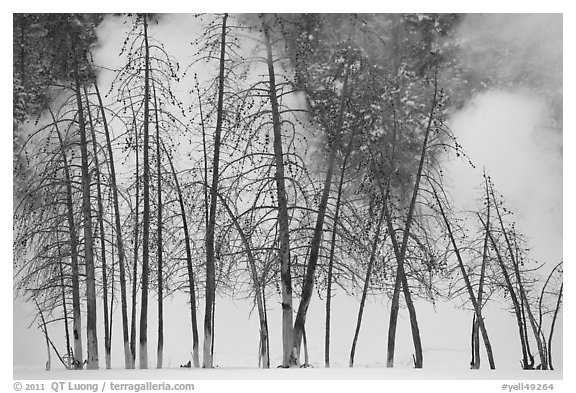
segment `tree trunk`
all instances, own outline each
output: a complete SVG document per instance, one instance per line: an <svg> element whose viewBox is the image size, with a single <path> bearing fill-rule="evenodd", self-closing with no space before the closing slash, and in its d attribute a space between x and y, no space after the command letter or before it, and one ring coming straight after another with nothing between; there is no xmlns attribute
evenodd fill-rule
<svg viewBox="0 0 576 393"><path fill-rule="evenodd" d="M470 365L472 369L479 369L480 364L478 360L479 356L479 352L478 347L479 343L478 339L478 335L476 318L476 314L474 312L473 317L471 333L471 358Z"/></svg>
<svg viewBox="0 0 576 393"><path fill-rule="evenodd" d="M189 288L189 297L191 316L193 342L192 346L193 361L194 367L200 367L199 354L199 342L197 322L196 305L195 282L192 261L191 243L186 215L185 212L185 207L181 189L175 169L170 155L163 144L162 144L172 172L176 188L181 215L185 242L187 268Z"/></svg>
<svg viewBox="0 0 576 393"><path fill-rule="evenodd" d="M309 367L309 356L307 343L306 332L305 328L303 328L302 335L303 339L304 353L304 362L303 366L305 367Z"/></svg>
<svg viewBox="0 0 576 393"><path fill-rule="evenodd" d="M327 171L322 194L318 209L318 213L312 240L310 244L310 254L307 265L306 274L301 297L294 325L294 345L296 349L297 356L299 356L300 347L300 343L304 329L308 309L313 292L315 270L317 265L323 232L324 219L331 187L337 152L339 149L345 111L350 70L350 64L347 60L343 78L343 85L339 105L339 112L336 125L334 142L330 148L330 153L328 158Z"/></svg>
<svg viewBox="0 0 576 393"><path fill-rule="evenodd" d="M392 301L388 335L388 346L387 367L393 367L394 361L395 336L399 306L399 297L400 287L402 286L407 306L410 316L411 326L415 350L415 368L422 368L423 364L423 358L418 325L414 306L411 298L407 280L403 266L417 198L424 165L428 142L437 102L437 82L435 81L434 90L428 122L426 129L413 191L403 234L403 238L401 248L399 249L396 237L389 212L386 213L387 226L394 246L394 250L397 261L397 271ZM387 211L387 200L384 200L385 207L383 208Z"/></svg>
<svg viewBox="0 0 576 393"><path fill-rule="evenodd" d="M68 162L62 137L58 128L56 120L52 111L50 111L55 126L61 149L61 153L65 177L66 191L67 218L69 229L71 261L72 296L73 318L73 326L74 348L73 352L74 358L73 365L74 369L83 369L83 348L81 336L82 327L80 301L79 279L78 260L78 250L76 226L74 222L74 215L72 195L72 182Z"/></svg>
<svg viewBox="0 0 576 393"><path fill-rule="evenodd" d="M479 214L478 217L484 227L488 232L493 249L496 253L498 262L505 280L506 286L512 300L518 326L522 352L522 361L523 369L530 369L533 365L530 364L528 360L528 356L526 348L525 337L523 331L523 326L520 307L516 294L513 287L508 273L496 242L491 232L487 223L486 224Z"/></svg>
<svg viewBox="0 0 576 393"><path fill-rule="evenodd" d="M136 121L136 115L131 98L130 99L130 103L133 117L133 121L135 148L135 159L136 163L135 172L135 182L136 186L135 199L134 239L133 260L132 279L131 325L130 330L130 351L131 357L130 366L131 370L136 368L136 335L137 313L137 304L138 260L139 238L139 230L140 226L139 217L140 178L139 159L138 132Z"/></svg>
<svg viewBox="0 0 576 393"><path fill-rule="evenodd" d="M111 251L111 263L110 293L109 316L109 332L110 330L109 339L111 343L113 339L113 334L114 328L113 324L114 318L113 319L114 314L115 300L115 273L116 275L115 258L116 258L114 241L111 241L110 249ZM109 213L113 216L112 212ZM110 201L107 202L110 203ZM112 222L112 220L109 221Z"/></svg>
<svg viewBox="0 0 576 393"><path fill-rule="evenodd" d="M368 291L369 283L371 276L373 265L375 259L380 237L381 228L384 218L384 207L381 212L372 244L372 248L370 257L366 273L362 295L359 309L357 318L357 322L351 350L349 360L349 367L353 367L354 363L354 359L357 341L359 335L365 303Z"/></svg>
<svg viewBox="0 0 576 393"><path fill-rule="evenodd" d="M66 299L66 285L64 279L64 271L62 259L63 257L61 251L60 242L58 234L58 231L55 232L56 236L58 256L58 264L59 270L62 301L63 314L65 335L66 343L66 347L67 361L65 365L67 369L72 369L72 355L73 357L70 341L69 329L67 304Z"/></svg>
<svg viewBox="0 0 576 393"><path fill-rule="evenodd" d="M548 369L547 359L537 325L530 306L522 281L522 279L519 268L519 263L515 257L510 239L504 225L497 203L494 203L498 218L513 265L516 278L518 285L518 289L520 293L520 298L522 306L521 310L522 310L524 321L524 328L526 329L526 325L524 312L528 313L528 317L536 342L541 364L541 369L546 370ZM526 344L528 347L529 343L527 332L525 330ZM495 202L494 190L491 188L492 197ZM528 350L529 355L532 357L530 351ZM531 363L533 363L533 359L531 359Z"/></svg>
<svg viewBox="0 0 576 393"><path fill-rule="evenodd" d="M555 266L550 272L548 276L541 289L541 293L539 299L538 308L539 312L538 329L538 334L542 336L543 344L546 346L547 343L546 338L542 329L543 327L543 301L546 290L550 280L557 268L558 268L563 264L561 262ZM548 360L548 365L552 371L552 368ZM547 348L547 357L549 360L549 354Z"/></svg>
<svg viewBox="0 0 576 393"><path fill-rule="evenodd" d="M211 358L213 359L214 350L215 332L215 313L216 303L216 299L214 296L214 300L212 303L212 333L211 337L210 354Z"/></svg>
<svg viewBox="0 0 576 393"><path fill-rule="evenodd" d="M414 368L423 368L423 353L420 334L419 329L415 307L413 301L411 297L409 286L407 280L403 267L402 268L401 274L402 280L402 288L406 303L407 308L409 313L412 337L414 345L415 352L414 361Z"/></svg>
<svg viewBox="0 0 576 393"><path fill-rule="evenodd" d="M190 292L191 312L193 335L193 358L195 367L200 367L198 350L198 339L196 315L195 294L195 285L192 267L190 248L190 239L188 235L187 242L187 261L189 284ZM206 133L203 114L202 103L198 82L196 81L197 94L198 98L200 121L202 132L202 136L204 175L204 210L205 230L208 234L209 218L209 196L207 184L208 184L208 159L207 152ZM182 200L181 205L181 210L184 218L184 206ZM187 236L187 226L184 234Z"/></svg>
<svg viewBox="0 0 576 393"><path fill-rule="evenodd" d="M51 360L50 345L45 318L39 305L37 301L35 301L42 323L42 330L45 336L46 345L47 349L47 359L46 365L45 367L46 371L50 371L51 367Z"/></svg>
<svg viewBox="0 0 576 393"><path fill-rule="evenodd" d="M260 354L259 358L262 359L263 368L269 368L268 337L268 330L265 312L264 295L258 278L258 274L256 260L252 252L250 241L241 226L226 200L218 193L222 205L228 213L236 228L239 234L246 251L250 271L252 278L260 325Z"/></svg>
<svg viewBox="0 0 576 393"><path fill-rule="evenodd" d="M521 294L519 295L520 307L521 317L522 319L523 333L530 366L530 370L534 368L534 357L531 351L527 325L525 307L524 297L522 295L520 287L517 282L517 291ZM513 270L516 270L515 266Z"/></svg>
<svg viewBox="0 0 576 393"><path fill-rule="evenodd" d="M481 310L483 306L483 291L486 273L486 268L488 260L489 244L489 236L488 231L485 231L483 246L483 250L481 270L478 291L477 302ZM479 370L481 361L480 357L479 334L480 324L476 321L475 327L476 349L477 356L476 357L477 367ZM488 190L488 180L484 171L484 175L486 187L487 222L489 226L491 211L490 206L491 208L490 198ZM485 337L482 331L485 348L488 356L493 358L493 354L491 348L488 344L489 343L487 335ZM491 361L491 367L495 364Z"/></svg>
<svg viewBox="0 0 576 393"><path fill-rule="evenodd" d="M337 229L339 220L339 216L344 179L347 162L352 150L355 133L353 129L348 143L345 156L342 164L337 194L331 239L329 256L327 282L326 307L325 338L325 367L330 368L330 330L331 308L332 289L333 269L336 241Z"/></svg>
<svg viewBox="0 0 576 393"><path fill-rule="evenodd" d="M434 187L431 185L434 195L439 207L440 211L448 232L449 237L456 255L461 274L465 283L470 300L474 308L476 317L475 321L479 326L482 332L484 339L491 369L495 368L491 345L488 336L481 311L481 306L478 302L468 275L465 269L463 260L460 253L460 249L457 244L448 218L442 206L442 203Z"/></svg>
<svg viewBox="0 0 576 393"><path fill-rule="evenodd" d="M552 354L552 341L555 325L560 307L562 298L563 287L563 283L562 282L558 296L557 302L554 313L551 325L550 332L548 340L548 363L551 371L552 369L553 371Z"/></svg>
<svg viewBox="0 0 576 393"><path fill-rule="evenodd" d="M330 333L331 311L332 286L334 257L335 252L336 238L339 215L345 168L346 162L349 154L347 154L342 165L338 188L336 205L332 231L331 244L329 256L327 279L326 302L325 334L325 367L330 368Z"/></svg>
<svg viewBox="0 0 576 393"><path fill-rule="evenodd" d="M274 152L276 168L275 175L278 205L278 235L280 244L279 257L281 268L282 316L282 342L283 346L282 367L290 367L297 364L297 358L294 352L294 329L292 324L293 318L291 273L290 268L290 251L289 224L284 169L284 159L282 143L282 125L278 105L273 56L268 22L266 20L267 16L262 16L262 23L267 53L267 61L269 81L269 95L271 107L274 136Z"/></svg>
<svg viewBox="0 0 576 393"><path fill-rule="evenodd" d="M115 165L110 134L108 127L105 110L98 87L97 83L95 83L95 90L98 100L102 118L103 127L105 132L108 155L110 175L110 185L112 193L114 213L116 237L118 252L120 288L123 337L124 349L124 358L125 368L130 368L131 361L131 357L128 333L127 298L126 288L125 267L125 255L119 206L118 189L116 179ZM112 314L112 307L110 311Z"/></svg>
<svg viewBox="0 0 576 393"><path fill-rule="evenodd" d="M204 178L204 210L205 230L207 234L208 232L210 211L209 202L209 191L207 186L208 182L208 157L207 152L206 133L203 114L202 106L202 102L199 87L196 83L199 108L200 122L202 130L203 161ZM196 366L196 357L198 355L195 349L193 352L193 356L195 360L195 366L198 367L200 365ZM212 333L211 348L211 353L213 353L213 335ZM193 288L194 283L189 278L190 282L191 288ZM193 318L196 318L195 309ZM197 323L193 320L193 326ZM197 345L196 341L193 345ZM192 265L190 264L190 270Z"/></svg>
<svg viewBox="0 0 576 393"><path fill-rule="evenodd" d="M149 248L150 226L150 197L149 193L150 189L149 138L149 111L150 89L150 69L147 16L143 15L144 44L145 54L145 60L144 103L144 119L143 130L144 134L143 151L143 197L144 201L143 212L143 235L141 293L140 333L139 364L140 369L148 369L147 339L148 313L149 268Z"/></svg>
<svg viewBox="0 0 576 393"><path fill-rule="evenodd" d="M87 369L98 369L97 315L96 304L95 277L95 269L93 257L93 246L91 214L90 177L88 165L88 156L86 132L81 93L81 83L79 73L79 68L75 46L74 37L70 36L71 48L71 52L73 60L76 100L78 115L78 120L80 137L82 194L83 206L85 257L86 274L87 326Z"/></svg>
<svg viewBox="0 0 576 393"><path fill-rule="evenodd" d="M224 14L222 24L220 48L220 57L218 87L217 115L214 142L214 148L212 170L212 180L210 190L210 202L209 219L206 236L206 282L204 332L203 355L203 368L213 368L212 346L213 326L213 310L215 299L215 243L214 245L217 202L217 198L219 175L219 162L223 113L223 108L225 73L226 25L228 14Z"/></svg>
<svg viewBox="0 0 576 393"><path fill-rule="evenodd" d="M268 362L269 364L270 352L270 348L268 323L267 312L266 299L265 284L264 277L263 275L262 282L262 295L263 293L262 300L263 304L264 322L264 326L266 334L266 339L264 345L265 345L265 349L264 349L267 355Z"/></svg>
<svg viewBox="0 0 576 393"><path fill-rule="evenodd" d="M88 92L85 84L83 88L86 99L87 113L90 126L95 169L97 193L98 223L100 234L100 245L102 269L103 301L104 328L105 364L107 369L111 369L111 350L110 327L108 311L109 310L108 297L107 266L106 255L104 221L104 211L102 199L100 168L94 123L92 117Z"/></svg>
<svg viewBox="0 0 576 393"><path fill-rule="evenodd" d="M163 346L164 342L163 321L163 261L162 218L162 203L161 160L160 137L158 113L158 106L156 93L154 83L152 87L154 102L154 107L156 138L157 182L157 222L157 262L158 296L158 322L157 345L157 368L160 369L163 367Z"/></svg>

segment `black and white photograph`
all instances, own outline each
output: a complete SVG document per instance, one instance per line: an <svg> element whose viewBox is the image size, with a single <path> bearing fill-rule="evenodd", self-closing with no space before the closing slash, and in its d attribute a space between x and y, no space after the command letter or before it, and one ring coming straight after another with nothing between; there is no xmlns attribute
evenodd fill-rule
<svg viewBox="0 0 576 393"><path fill-rule="evenodd" d="M266 386L238 386L246 391L269 391L285 381L325 380L331 385L301 385L303 390L340 389L338 381L370 381L371 389L387 389L387 381L457 381L485 383L486 391L562 390L565 358L572 356L564 341L563 164L563 13L448 13L386 12L330 12L296 12L194 13L194 4L184 13L12 12L13 106L12 258L13 346L10 390L97 391L215 390L208 381L268 381Z"/></svg>

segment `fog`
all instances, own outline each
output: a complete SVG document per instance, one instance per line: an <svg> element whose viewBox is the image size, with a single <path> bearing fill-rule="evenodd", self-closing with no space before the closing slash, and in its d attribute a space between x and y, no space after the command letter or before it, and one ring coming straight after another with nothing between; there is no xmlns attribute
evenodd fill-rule
<svg viewBox="0 0 576 393"><path fill-rule="evenodd" d="M562 258L562 154L563 150L562 107L562 14L483 14L466 16L458 28L456 38L462 42L460 58L478 77L486 75L504 80L497 88L480 90L463 108L451 117L450 124L464 149L478 169L473 170L463 163L454 163L452 171L455 199L464 204L474 203L479 194L477 188L482 182L481 173L484 168L494 181L496 189L504 196L507 205L516 215L520 231L525 233L533 250L532 257L542 261L559 262Z"/></svg>

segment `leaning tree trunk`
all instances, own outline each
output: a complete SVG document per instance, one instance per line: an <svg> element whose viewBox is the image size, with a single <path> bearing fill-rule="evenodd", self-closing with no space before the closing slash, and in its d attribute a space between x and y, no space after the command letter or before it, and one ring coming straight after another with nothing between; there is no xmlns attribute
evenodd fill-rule
<svg viewBox="0 0 576 393"><path fill-rule="evenodd" d="M109 319L108 287L107 268L104 223L104 211L102 198L102 194L100 168L94 123L92 117L88 92L85 84L83 88L86 99L87 113L91 132L96 180L97 193L98 223L100 234L100 243L102 278L104 329L105 363L106 369L111 369L111 340L110 336L111 330Z"/></svg>
<svg viewBox="0 0 576 393"><path fill-rule="evenodd" d="M471 333L471 358L470 365L472 369L479 369L480 364L479 359L479 332L477 328L478 325L476 321L476 315L474 312L473 317Z"/></svg>
<svg viewBox="0 0 576 393"><path fill-rule="evenodd" d="M483 291L485 276L488 254L488 233L486 230L485 233L483 247L482 261L478 291L477 302L481 310L483 306ZM471 369L479 369L481 364L480 349L479 339L480 331L480 326L476 318L476 313L474 313L473 338L474 336L473 349L473 361L471 364ZM490 223L490 199L488 196L487 201L487 222ZM485 345L487 353L489 347Z"/></svg>
<svg viewBox="0 0 576 393"><path fill-rule="evenodd" d="M352 145L355 133L352 131L344 159L342 164L338 186L337 194L331 239L328 265L326 299L325 339L325 367L330 368L330 335L331 313L332 283L333 279L333 268L335 252L337 230L338 226L341 201L345 172L348 159L352 150Z"/></svg>
<svg viewBox="0 0 576 393"><path fill-rule="evenodd" d="M56 230L56 235L58 258L58 266L59 270L62 301L63 314L65 335L66 343L66 347L67 361L65 365L67 369L71 369L72 354L71 350L69 330L68 315L66 296L66 285L64 279L64 272L62 259L62 255L58 233Z"/></svg>
<svg viewBox="0 0 576 393"><path fill-rule="evenodd" d="M238 232L245 248L253 283L259 318L260 326L260 351L259 358L262 359L263 368L269 368L270 366L268 347L268 328L265 314L264 299L264 295L258 277L256 262L249 239L245 233L233 212L228 204L220 194L217 194L220 198L222 206L226 209Z"/></svg>
<svg viewBox="0 0 576 393"><path fill-rule="evenodd" d="M518 282L517 285L516 291L517 290L519 294L520 307L522 322L524 338L526 346L526 349L529 359L530 368L533 369L534 367L534 357L532 351L530 347L530 343L528 333L528 327L526 317L526 311L524 299L522 295L522 291ZM516 271L516 267L514 267L514 271Z"/></svg>
<svg viewBox="0 0 576 393"><path fill-rule="evenodd" d="M508 291L512 300L518 326L522 352L523 369L531 369L533 365L528 360L528 354L527 352L522 319L520 305L512 284L507 270L497 244L487 223L486 224L479 214L478 217L485 229L488 232L490 240L497 257L498 262L505 280L506 288Z"/></svg>
<svg viewBox="0 0 576 393"><path fill-rule="evenodd" d="M473 354L472 358L471 367L473 369L479 369L481 364L480 349L480 326L475 311L473 315L472 348ZM477 300L478 305L482 310L482 296L484 277L485 276L486 254L484 253L481 269L480 281L479 286ZM485 238L485 244L484 249L486 253L486 239ZM485 345L488 354L489 347ZM493 355L490 351L489 357Z"/></svg>
<svg viewBox="0 0 576 393"><path fill-rule="evenodd" d="M42 330L45 336L46 345L47 349L47 359L48 359L45 367L46 371L50 371L51 367L51 357L50 346L50 342L47 329L47 325L42 311L37 301L35 301L42 323Z"/></svg>
<svg viewBox="0 0 576 393"><path fill-rule="evenodd" d="M318 261L323 232L323 225L331 187L336 158L340 143L340 136L342 132L347 96L348 85L350 70L350 63L348 59L345 69L343 79L343 85L339 105L339 112L336 125L334 142L330 149L327 171L322 194L319 204L317 218L313 235L310 245L310 253L306 269L306 274L302 290L302 293L294 325L294 344L297 358L299 358L300 344L304 330L308 307L312 298L316 266Z"/></svg>
<svg viewBox="0 0 576 393"><path fill-rule="evenodd" d="M384 218L384 209L383 207L377 224L376 231L372 245L371 253L366 273L362 295L359 309L357 318L357 322L353 340L349 360L349 367L353 367L354 363L354 359L358 336L359 336L364 308L369 286L369 282L371 277L372 270L376 255L376 252L378 247L381 229Z"/></svg>
<svg viewBox="0 0 576 393"><path fill-rule="evenodd" d="M86 309L87 317L87 369L98 369L97 315L96 304L95 275L95 269L93 257L93 245L90 186L90 177L88 165L88 156L86 132L81 93L81 85L78 62L74 40L75 38L70 35L71 49L71 53L73 62L76 102L77 106L79 130L80 136L82 195L83 205L85 262L86 276L86 295L87 305Z"/></svg>
<svg viewBox="0 0 576 393"><path fill-rule="evenodd" d="M434 187L431 185L434 195L440 210L440 213L446 226L450 240L452 244L465 285L471 302L475 311L476 318L475 321L479 326L484 339L491 369L495 369L495 365L491 346L488 335L481 312L481 306L478 302L473 290L469 277L467 273L460 253L460 249L457 244L450 223L442 205L442 203Z"/></svg>
<svg viewBox="0 0 576 393"><path fill-rule="evenodd" d="M409 313L412 337L414 346L415 353L414 360L414 368L423 368L423 355L422 346L417 316L414 304L411 295L410 290L405 272L402 265L400 273L402 280L402 289L406 303L407 308Z"/></svg>
<svg viewBox="0 0 576 393"><path fill-rule="evenodd" d="M481 270L479 282L477 302L481 310L483 306L483 293L486 274L486 269L488 260L489 244L489 234L486 229L484 238ZM481 361L480 356L480 346L478 342L479 341L480 327L478 322L476 321L474 328L475 329L476 349L476 361L475 368L479 369ZM490 225L491 207L490 197L488 189L488 179L484 173L486 188L487 224ZM486 352L489 353L488 339L487 335L485 336L482 332L483 339L485 346ZM490 353L492 356L491 348L490 346Z"/></svg>
<svg viewBox="0 0 576 393"><path fill-rule="evenodd" d="M80 300L78 259L78 240L76 226L74 220L74 215L72 195L72 181L68 162L62 137L58 128L56 120L52 111L50 111L54 123L59 141L65 177L66 191L67 220L69 229L71 261L72 300L73 316L73 331L74 347L73 354L74 358L73 365L74 369L83 369L83 348L81 335L82 327Z"/></svg>
<svg viewBox="0 0 576 393"><path fill-rule="evenodd" d="M278 104L272 47L268 23L263 15L262 24L265 38L269 83L269 96L270 100L274 135L274 153L276 169L275 173L278 207L278 235L280 244L279 257L281 268L282 319L282 344L283 348L282 367L290 367L297 364L297 358L294 352L294 329L292 323L293 319L292 290L290 264L290 249L289 226L287 200L284 169L284 159L282 143L282 126Z"/></svg>
<svg viewBox="0 0 576 393"><path fill-rule="evenodd" d="M562 282L559 292L557 302L554 313L551 325L548 341L548 363L551 371L552 369L553 371L552 356L552 341L555 325L560 307L562 298L563 287L563 283Z"/></svg>
<svg viewBox="0 0 576 393"><path fill-rule="evenodd" d="M130 368L131 363L131 356L128 332L127 299L125 269L125 255L119 206L118 189L116 179L115 165L110 135L105 110L98 87L97 83L95 83L95 91L97 96L106 138L106 143L108 154L110 177L110 186L112 194L114 212L116 239L118 252L121 305L122 323L124 350L124 360L125 368Z"/></svg>
<svg viewBox="0 0 576 393"><path fill-rule="evenodd" d="M199 342L197 322L196 303L196 296L195 281L192 260L191 243L185 209L184 199L182 193L178 178L170 155L166 149L165 145L162 143L165 153L169 163L174 180L179 204L182 221L185 245L189 290L189 298L191 315L192 333L193 340L192 351L194 367L200 367L199 354Z"/></svg>
<svg viewBox="0 0 576 393"><path fill-rule="evenodd" d="M513 265L521 300L522 308L522 313L526 312L536 341L542 369L547 371L548 367L548 360L543 345L541 337L538 331L538 327L530 306L522 281L522 279L519 268L519 264L515 255L507 232L505 229L501 214L497 203L495 203L495 209L497 214L501 229L504 235L506 245ZM526 343L528 346L528 337L527 332L525 332L526 339ZM493 188L491 190L493 200L495 200ZM524 320L524 326L526 330L526 324Z"/></svg>
<svg viewBox="0 0 576 393"><path fill-rule="evenodd" d="M210 190L210 200L209 219L206 236L206 276L204 334L203 353L203 368L213 368L212 348L213 342L213 314L215 298L215 243L214 245L216 218L218 185L219 179L219 162L221 139L223 116L223 108L225 73L226 35L226 25L228 14L224 14L222 24L220 48L220 56L218 86L217 113L216 125L214 139L214 148L212 170L212 178Z"/></svg>
<svg viewBox="0 0 576 393"><path fill-rule="evenodd" d="M399 309L399 292L402 287L410 317L413 340L415 348L415 368L422 368L423 364L423 357L419 329L414 306L411 298L410 291L404 269L404 261L415 208L418 195L431 128L437 104L437 83L435 80L434 91L428 121L426 129L413 191L403 234L403 238L401 248L399 248L389 212L386 213L387 226L390 234L397 262L397 270L391 308L388 336L388 344L387 367L393 367L394 361L395 338L397 321ZM384 204L389 203L384 199ZM389 210L385 205L384 210Z"/></svg>

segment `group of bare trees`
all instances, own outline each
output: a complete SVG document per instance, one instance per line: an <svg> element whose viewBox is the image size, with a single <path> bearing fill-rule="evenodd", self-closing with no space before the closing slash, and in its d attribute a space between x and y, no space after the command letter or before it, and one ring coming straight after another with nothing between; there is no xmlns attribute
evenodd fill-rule
<svg viewBox="0 0 576 393"><path fill-rule="evenodd" d="M14 15L14 275L17 294L36 302L40 326L48 344L67 368L99 368L97 315L103 315L105 366L111 368L113 320L120 307L125 368L148 368L149 295L158 299L156 367L162 368L164 347L163 300L178 292L188 293L193 367L214 367L214 322L217 295L253 298L259 321L259 365L270 368L268 299L279 299L282 309L282 367L308 366L306 318L315 293L326 299L325 366L330 367L331 301L335 285L360 298L349 363L352 368L367 296L374 295L390 299L386 365L393 368L398 316L405 304L414 345L414 367L423 368L424 361L415 299L459 298L472 315L472 368L480 368L480 334L492 369L496 367L482 308L494 297L506 298L517 321L523 368L552 368L552 339L562 297L562 266L537 265L488 176L484 176L485 197L473 213L455 210L442 170L449 157L466 157L446 123L447 113L466 85L465 72L446 73L448 67L458 68L448 44L441 49L435 44L459 22L455 15L207 15L197 18L202 30L199 37L182 37L198 49L183 67L153 35L163 16L140 14L124 16L126 35L120 53L124 65L112 71L112 85L103 87L100 76L106 74L92 58L100 15ZM62 325L67 344L63 352L52 343L47 328ZM197 312L202 300L205 304L201 363ZM539 363L536 367L532 347L535 343ZM81 336L87 331L86 357Z"/></svg>

